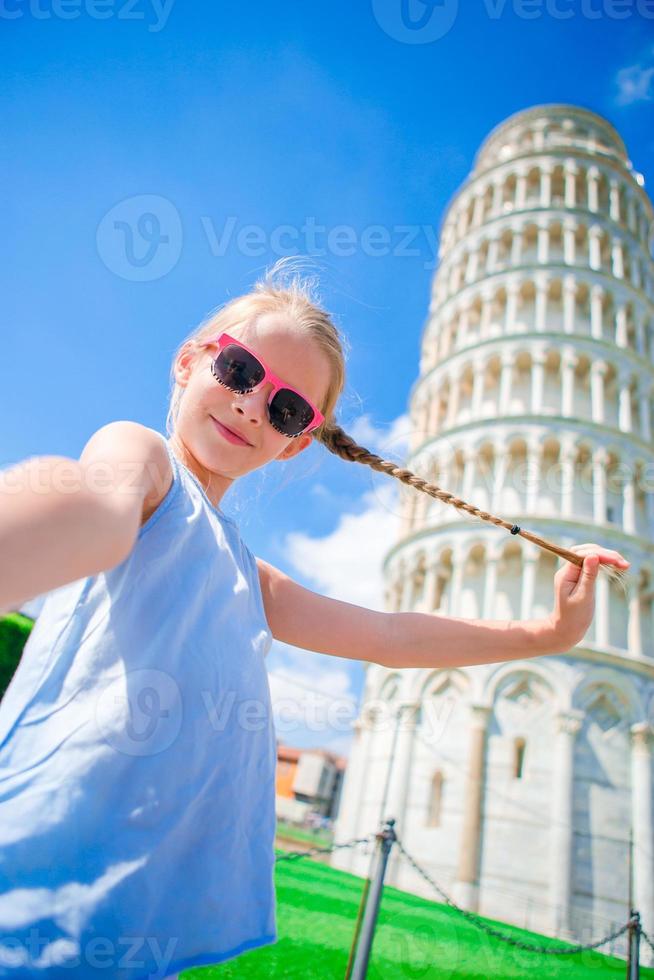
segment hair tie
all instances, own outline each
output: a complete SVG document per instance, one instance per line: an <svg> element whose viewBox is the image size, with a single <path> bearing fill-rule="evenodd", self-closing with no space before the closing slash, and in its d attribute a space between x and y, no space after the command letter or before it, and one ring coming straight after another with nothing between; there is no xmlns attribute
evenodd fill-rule
<svg viewBox="0 0 654 980"><path fill-rule="evenodd" d="M510 533L514 535L518 533L521 529L517 524L511 528Z"/></svg>

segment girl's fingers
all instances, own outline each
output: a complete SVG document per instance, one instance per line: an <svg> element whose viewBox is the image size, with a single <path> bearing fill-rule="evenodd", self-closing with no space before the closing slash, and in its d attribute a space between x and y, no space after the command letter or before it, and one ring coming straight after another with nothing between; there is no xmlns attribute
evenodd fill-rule
<svg viewBox="0 0 654 980"><path fill-rule="evenodd" d="M592 543L572 546L570 550L574 551L580 554L598 554L600 562L618 565L627 568L631 563L626 559L617 551L600 547Z"/></svg>

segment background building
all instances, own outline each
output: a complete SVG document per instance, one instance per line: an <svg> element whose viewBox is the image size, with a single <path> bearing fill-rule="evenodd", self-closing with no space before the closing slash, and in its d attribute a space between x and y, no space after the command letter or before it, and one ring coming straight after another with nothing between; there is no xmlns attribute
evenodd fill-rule
<svg viewBox="0 0 654 980"><path fill-rule="evenodd" d="M627 595L599 576L595 619L584 640L564 656L454 670L392 670L369 664L336 833L338 842L375 831L382 817L392 816L408 849L460 903L487 915L550 933L590 940L627 921L629 833L633 833L635 901L647 930L654 933L652 755L654 708L654 454L652 448L654 373L654 269L651 254L652 205L616 131L603 117L572 105L543 105L515 114L492 131L477 154L472 172L446 210L429 314L422 337L420 373L409 397L413 434L406 466L463 499L567 546L594 540L623 553L631 562ZM403 533L385 559L388 608L472 618L523 619L544 617L552 608L556 556L414 490L405 488ZM387 879L399 887L429 895L424 881L396 854ZM333 865L366 874L370 859L363 851L341 850L334 853Z"/></svg>
<svg viewBox="0 0 654 980"><path fill-rule="evenodd" d="M299 749L277 743L276 810L278 817L299 823L304 822L311 812L332 821L338 812L346 761L343 757L322 749Z"/></svg>

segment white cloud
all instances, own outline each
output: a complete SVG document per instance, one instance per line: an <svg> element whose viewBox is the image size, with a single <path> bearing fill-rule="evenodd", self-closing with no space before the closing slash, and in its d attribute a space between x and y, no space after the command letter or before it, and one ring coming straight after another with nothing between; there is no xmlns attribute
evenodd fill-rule
<svg viewBox="0 0 654 980"><path fill-rule="evenodd" d="M284 545L287 556L302 578L310 581L321 594L374 609L384 610L384 583L382 573L382 562L388 550L398 538L400 527L397 482L380 473L379 480L387 479L387 484L366 492L359 501L359 512L342 514L336 528L324 537L316 537L300 532L292 532L286 536Z"/></svg>
<svg viewBox="0 0 654 980"><path fill-rule="evenodd" d="M654 64L652 60L653 50L647 59L647 63L639 63L623 68L617 73L616 80L618 91L616 102L620 105L627 105L641 101L651 101L654 97Z"/></svg>
<svg viewBox="0 0 654 980"><path fill-rule="evenodd" d="M360 711L353 685L355 671L362 669L360 665L348 660L334 658L289 646L275 641L267 658L273 713L277 738L283 743L296 747L321 747L348 756L352 737L352 723Z"/></svg>
<svg viewBox="0 0 654 980"><path fill-rule="evenodd" d="M410 429L410 421L408 413L399 416L386 427L376 427L370 420L368 413L358 417L353 424L347 427L348 434L363 446L382 456L385 451L396 457L403 457L407 452Z"/></svg>

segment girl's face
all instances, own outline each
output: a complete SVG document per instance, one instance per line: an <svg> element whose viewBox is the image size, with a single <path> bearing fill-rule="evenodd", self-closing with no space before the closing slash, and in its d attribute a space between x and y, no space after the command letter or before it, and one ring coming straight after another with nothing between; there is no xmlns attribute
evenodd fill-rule
<svg viewBox="0 0 654 980"><path fill-rule="evenodd" d="M217 353L216 346L203 348L194 364L190 363L193 353L190 345L184 345L175 364L175 379L184 390L179 405L179 412L171 441L182 461L199 479L215 506L234 480L274 459L288 459L305 449L313 441L311 433L290 438L277 431L269 422L266 405L273 383L267 382L255 391L238 395L217 382L211 371L211 364ZM314 343L301 333L287 315L268 312L249 322L230 327L229 332L234 338L243 340L283 380L321 407L329 382L329 362ZM230 440L220 424L242 436L248 442L238 443Z"/></svg>

